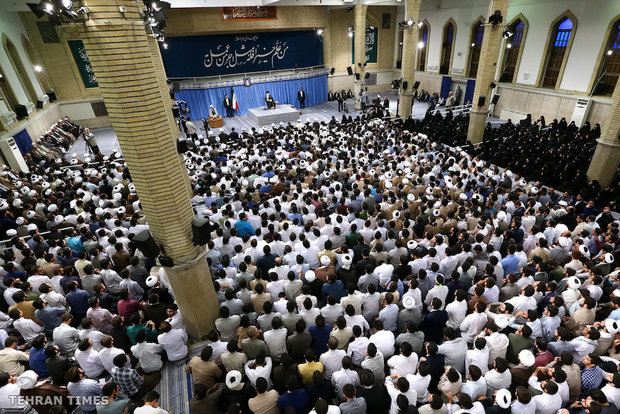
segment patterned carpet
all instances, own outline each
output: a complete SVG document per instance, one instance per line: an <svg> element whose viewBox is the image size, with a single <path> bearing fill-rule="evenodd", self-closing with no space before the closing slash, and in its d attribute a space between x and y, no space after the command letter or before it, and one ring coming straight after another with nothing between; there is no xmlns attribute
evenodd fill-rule
<svg viewBox="0 0 620 414"><path fill-rule="evenodd" d="M191 375L185 373L184 368L189 358L183 364L177 363L175 364L167 362L161 372L163 377L155 390L160 393L160 406L171 414L190 414L189 401L192 397L192 382ZM199 356L202 350L208 342L200 342L190 345L190 358L194 356Z"/></svg>

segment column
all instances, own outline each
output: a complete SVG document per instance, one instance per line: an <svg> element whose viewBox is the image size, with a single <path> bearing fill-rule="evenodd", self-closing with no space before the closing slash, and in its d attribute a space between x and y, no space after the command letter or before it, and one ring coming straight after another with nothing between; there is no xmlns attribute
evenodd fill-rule
<svg viewBox="0 0 620 414"><path fill-rule="evenodd" d="M415 22L412 26L404 29L403 36L403 51L401 71L402 81L400 92L399 113L401 117L406 118L411 115L412 99L413 88L416 58L418 51L417 45L419 36L417 22L418 22L421 0L406 0L405 7L405 21L411 18ZM407 88L404 89L404 82L407 82Z"/></svg>
<svg viewBox="0 0 620 414"><path fill-rule="evenodd" d="M354 9L355 32L354 36L355 52L355 65L353 69L355 73L359 74L359 80L354 79L355 108L359 110L362 108L359 94L365 84L365 75L366 69L364 65L366 61L365 47L366 16L368 5L356 5Z"/></svg>
<svg viewBox="0 0 620 414"><path fill-rule="evenodd" d="M83 0L82 5L90 8L89 19L81 29L81 37L85 45L105 103L153 236L157 242L174 261L175 266L166 268L175 295L190 335L195 338L203 337L213 328L219 309L203 248L193 246L191 223L194 217L190 201L191 193L187 185L188 175L185 166L176 150L176 141L180 134L171 113L171 104L164 70L157 43L147 35L135 1L127 0ZM119 6L126 6L125 14L120 13Z"/></svg>
<svg viewBox="0 0 620 414"><path fill-rule="evenodd" d="M480 56L475 88L473 97L467 138L474 144L482 142L491 97L492 89L490 85L495 79L496 65L497 67L502 41L502 36L504 29L504 24L499 24L495 26L485 22L484 36ZM487 20L496 10L500 10L506 24L508 6L509 0L491 0L489 6L487 14ZM484 105L478 106L479 96L486 96Z"/></svg>
<svg viewBox="0 0 620 414"><path fill-rule="evenodd" d="M598 180L603 188L607 187L611 183L617 169L620 164L620 142L619 138L620 132L620 82L617 82L612 97L612 102L609 113L604 122L595 152L587 172L587 175L590 180Z"/></svg>

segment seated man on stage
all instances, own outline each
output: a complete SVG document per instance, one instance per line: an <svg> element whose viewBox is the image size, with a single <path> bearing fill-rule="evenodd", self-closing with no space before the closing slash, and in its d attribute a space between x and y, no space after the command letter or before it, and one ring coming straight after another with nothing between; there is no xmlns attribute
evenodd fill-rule
<svg viewBox="0 0 620 414"><path fill-rule="evenodd" d="M270 94L268 90L266 93L265 101L267 105L267 109L275 109L276 107L276 102L273 97Z"/></svg>
<svg viewBox="0 0 620 414"><path fill-rule="evenodd" d="M219 118L220 116L216 109L213 105L210 105L209 114L209 118L214 119Z"/></svg>

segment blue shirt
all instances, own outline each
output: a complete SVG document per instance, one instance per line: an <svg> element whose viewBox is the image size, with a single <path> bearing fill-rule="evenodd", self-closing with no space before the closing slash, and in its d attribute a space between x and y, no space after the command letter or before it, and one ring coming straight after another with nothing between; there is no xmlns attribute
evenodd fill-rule
<svg viewBox="0 0 620 414"><path fill-rule="evenodd" d="M35 316L41 323L47 332L50 333L57 327L61 324L61 316L67 311L60 308L47 306L43 308L35 310Z"/></svg>
<svg viewBox="0 0 620 414"><path fill-rule="evenodd" d="M45 348L37 349L33 347L30 349L29 360L29 364L30 368L36 372L40 378L45 378L49 376L49 373L46 366L45 362L48 357L45 354Z"/></svg>
<svg viewBox="0 0 620 414"><path fill-rule="evenodd" d="M67 241L67 246L72 249L72 250L77 252L85 250L79 237L70 237Z"/></svg>
<svg viewBox="0 0 620 414"><path fill-rule="evenodd" d="M251 225L247 220L238 220L235 224L235 229L236 227L238 233L238 237L242 237L247 234L248 235L255 235L255 231Z"/></svg>
<svg viewBox="0 0 620 414"><path fill-rule="evenodd" d="M278 405L280 412L284 412L287 407L292 407L295 413L300 414L304 414L308 412L308 406L310 402L308 395L305 389L297 389L297 390L280 395L278 399Z"/></svg>
<svg viewBox="0 0 620 414"><path fill-rule="evenodd" d="M328 296L330 295L335 297L337 302L339 302L341 298L347 296L347 292L341 280L338 280L333 283L327 283L323 284L322 289L322 297L323 301L326 301Z"/></svg>
<svg viewBox="0 0 620 414"><path fill-rule="evenodd" d="M517 273L518 269L519 259L516 255L512 255L508 254L501 262L501 264L504 270L504 276L506 276L511 273Z"/></svg>
<svg viewBox="0 0 620 414"><path fill-rule="evenodd" d="M313 325L308 329L312 337L312 346L316 353L317 357L318 357L323 353L327 351L327 344L329 337L329 335L332 330L332 326L326 322L322 329L315 325Z"/></svg>
<svg viewBox="0 0 620 414"><path fill-rule="evenodd" d="M85 316L89 307L88 304L88 299L90 298L90 294L83 290L78 288L70 292L66 295L66 299L67 303L71 306L71 313L80 316Z"/></svg>

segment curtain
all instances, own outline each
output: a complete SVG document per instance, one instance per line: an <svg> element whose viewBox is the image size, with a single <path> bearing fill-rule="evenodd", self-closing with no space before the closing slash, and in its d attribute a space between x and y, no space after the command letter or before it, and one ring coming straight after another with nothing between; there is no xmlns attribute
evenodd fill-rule
<svg viewBox="0 0 620 414"><path fill-rule="evenodd" d="M442 79L441 89L440 93L440 97L448 98L447 97L450 91L451 83L451 77L447 76L443 76Z"/></svg>
<svg viewBox="0 0 620 414"><path fill-rule="evenodd" d="M471 79L467 80L466 90L464 96L463 105L469 98L470 102L473 98L475 87L475 80Z"/></svg>
<svg viewBox="0 0 620 414"><path fill-rule="evenodd" d="M297 94L300 87L306 92L305 104L307 108L327 101L327 75L320 75L311 78L297 79L253 84L248 87L241 85L231 87L235 93L239 108L234 115L246 115L249 109L265 105L264 97L267 91L281 104L289 104L298 107ZM181 89L177 94L177 99L186 101L191 111L189 115L192 119L207 118L209 106L213 104L221 116L225 116L224 95L227 94L232 99L230 86L205 89Z"/></svg>
<svg viewBox="0 0 620 414"><path fill-rule="evenodd" d="M15 135L13 137L22 155L30 152L33 146L32 140L29 135L26 129L22 130Z"/></svg>

